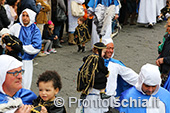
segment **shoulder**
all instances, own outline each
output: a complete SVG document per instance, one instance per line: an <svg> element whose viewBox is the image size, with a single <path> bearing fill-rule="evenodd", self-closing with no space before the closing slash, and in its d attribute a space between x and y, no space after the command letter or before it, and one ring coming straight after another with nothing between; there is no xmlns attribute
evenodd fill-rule
<svg viewBox="0 0 170 113"><path fill-rule="evenodd" d="M21 88L23 89L20 89L17 93L16 97L20 97L22 100L24 104L32 104L32 101L37 98L36 94L32 91L27 89Z"/></svg>
<svg viewBox="0 0 170 113"><path fill-rule="evenodd" d="M133 95L137 95L135 94L139 92L134 86L124 91L121 95L122 96L125 98L129 98L133 96Z"/></svg>
<svg viewBox="0 0 170 113"><path fill-rule="evenodd" d="M10 27L10 29L20 27L22 26L18 23L16 23Z"/></svg>

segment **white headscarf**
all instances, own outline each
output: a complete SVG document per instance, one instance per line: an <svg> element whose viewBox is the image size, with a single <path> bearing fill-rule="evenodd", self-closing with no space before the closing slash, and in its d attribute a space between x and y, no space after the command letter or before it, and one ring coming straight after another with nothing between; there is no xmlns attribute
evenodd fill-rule
<svg viewBox="0 0 170 113"><path fill-rule="evenodd" d="M23 27L24 25L22 20L22 16L23 12L27 12L29 16L30 19L30 23L26 26L28 27L35 22L36 13L30 9L27 8L23 10L19 17L20 22L22 25Z"/></svg>
<svg viewBox="0 0 170 113"><path fill-rule="evenodd" d="M142 90L142 85L143 83L149 86L153 86L157 85L156 90L151 94L154 95L158 92L158 91L160 87L161 81L160 72L158 66L152 64L146 63L148 64L143 65L139 74L139 76L137 84L135 85L136 89L144 94L145 94Z"/></svg>
<svg viewBox="0 0 170 113"><path fill-rule="evenodd" d="M9 29L5 28L3 28L0 32L0 36L2 36L2 35L7 33L10 34L10 33Z"/></svg>
<svg viewBox="0 0 170 113"><path fill-rule="evenodd" d="M102 41L107 47L107 44L111 43L115 44L114 43L112 39L113 38L106 38L102 39ZM114 51L111 57L112 58L114 56L115 50Z"/></svg>
<svg viewBox="0 0 170 113"><path fill-rule="evenodd" d="M0 55L0 92L4 93L2 86L6 78L6 75L7 71L20 67L23 65L22 62L21 62L13 57L8 55Z"/></svg>

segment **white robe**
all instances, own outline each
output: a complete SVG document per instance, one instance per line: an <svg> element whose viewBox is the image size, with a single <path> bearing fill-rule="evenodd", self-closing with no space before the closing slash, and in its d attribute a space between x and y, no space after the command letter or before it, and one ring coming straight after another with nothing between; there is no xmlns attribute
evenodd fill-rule
<svg viewBox="0 0 170 113"><path fill-rule="evenodd" d="M161 12L161 10L164 6L165 8L164 0L155 0L157 1L156 5L157 9L156 7L157 11L157 16L159 16Z"/></svg>
<svg viewBox="0 0 170 113"><path fill-rule="evenodd" d="M157 1L156 3L157 0L140 0L140 3L138 17L137 22L140 23L144 24L151 23L156 23L156 15L157 17L156 12L156 5Z"/></svg>
<svg viewBox="0 0 170 113"><path fill-rule="evenodd" d="M95 26L94 22L92 22L92 26L91 41L91 48L92 50L93 46L95 43L100 41L99 36L96 30L96 24ZM106 32L104 36L102 36L102 39L106 39L111 38L112 30L112 18L114 17L111 16L107 23ZM114 13L118 14L119 10L119 5L115 7L115 11L113 11L114 15L116 14ZM111 15L110 13L109 15Z"/></svg>
<svg viewBox="0 0 170 113"><path fill-rule="evenodd" d="M107 78L106 93L107 95L111 95L112 97L108 99L112 99L112 101L115 97L114 96L116 95L117 81L118 74L120 74L124 80L128 82L129 84L134 85L137 83L138 78L138 74L136 73L131 69L127 67L122 66L118 64L111 62L110 61L108 67L109 73L109 77ZM107 107L96 107L93 105L90 107L88 107L84 108L84 113L103 113L109 110L108 109ZM99 92L100 94L100 90L98 90L93 88L89 90L90 94L97 94L95 95L89 95L85 98L91 101L94 100L100 99ZM113 107L112 105L111 107Z"/></svg>
<svg viewBox="0 0 170 113"><path fill-rule="evenodd" d="M68 0L68 23L69 29L68 27L68 32L74 32L76 27L78 26L77 21L78 17L76 17L72 16L71 9L71 1L76 1L77 3L81 3L81 4L85 2L85 0Z"/></svg>

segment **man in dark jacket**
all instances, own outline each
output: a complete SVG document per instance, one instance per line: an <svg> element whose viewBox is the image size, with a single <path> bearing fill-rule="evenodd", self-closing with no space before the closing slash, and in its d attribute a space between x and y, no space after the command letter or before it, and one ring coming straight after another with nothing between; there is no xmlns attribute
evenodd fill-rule
<svg viewBox="0 0 170 113"><path fill-rule="evenodd" d="M169 74L170 68L170 22L168 22L167 25L167 34L165 34L164 39L163 45L159 45L162 46L162 48L160 52L159 50L160 54L160 55L156 61L157 66L161 67L160 68L161 75L162 81L162 82L161 86L165 88L170 91L170 84L168 82L169 80L168 79L170 72Z"/></svg>
<svg viewBox="0 0 170 113"><path fill-rule="evenodd" d="M10 22L7 16L5 8L2 5L4 4L1 4L1 2L0 2L0 30L2 30L2 28L7 28L7 27L10 24ZM0 0L1 1L1 0Z"/></svg>
<svg viewBox="0 0 170 113"><path fill-rule="evenodd" d="M21 0L19 4L18 2L18 8L17 12L19 16L23 10L27 8L32 10L38 14L40 11L42 7L39 2L36 6L36 1L34 0Z"/></svg>

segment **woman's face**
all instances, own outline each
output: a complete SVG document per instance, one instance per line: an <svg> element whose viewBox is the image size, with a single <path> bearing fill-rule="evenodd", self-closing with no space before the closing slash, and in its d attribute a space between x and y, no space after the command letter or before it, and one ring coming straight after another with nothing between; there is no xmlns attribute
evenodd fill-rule
<svg viewBox="0 0 170 113"><path fill-rule="evenodd" d="M1 3L1 5L4 5L6 0L2 0Z"/></svg>

